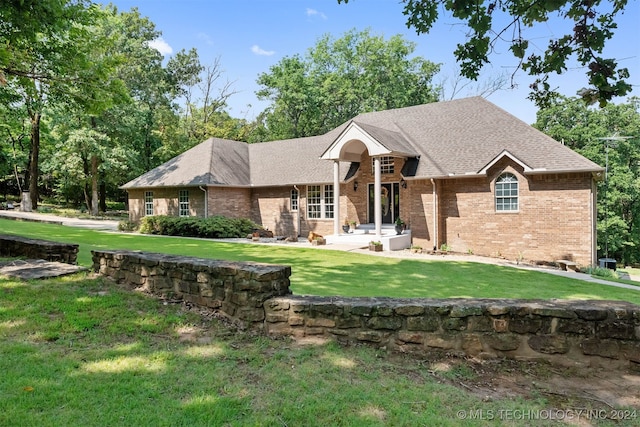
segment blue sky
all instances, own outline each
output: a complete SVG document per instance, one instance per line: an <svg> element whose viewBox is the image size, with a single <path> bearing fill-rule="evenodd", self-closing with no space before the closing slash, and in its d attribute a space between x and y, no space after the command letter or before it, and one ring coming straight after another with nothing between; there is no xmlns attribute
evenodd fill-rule
<svg viewBox="0 0 640 427"><path fill-rule="evenodd" d="M255 94L257 77L285 57L297 54L304 55L316 42L319 37L327 33L337 39L351 29L370 29L373 34L389 37L398 34L417 44L414 54L441 64L441 72L434 81L451 81L457 70L453 54L456 44L464 40L465 28L450 17L442 15L429 34L417 36L413 29L407 29L402 4L397 0L352 0L347 4L339 4L335 0L118 0L112 2L121 11L127 11L134 7L151 20L163 34L157 45L167 58L181 49L197 48L202 64L210 64L219 56L227 80L234 81L233 89L239 92L229 99L229 111L232 116L252 119L267 106L267 102L258 100ZM640 96L640 1L630 0L627 9L618 22L618 30L606 52L619 60L620 65L628 67L632 75L630 81L634 86L633 95ZM536 110L532 102L526 99L533 78L518 70L514 80L516 87L512 89L508 86L486 98L528 123L534 123ZM504 73L509 81L517 63L505 44L489 57L492 63L482 70L486 80ZM567 25L556 17L527 31L526 35L544 51L549 37L559 37L565 33ZM553 79L551 83L564 95L572 96L587 84L583 68L572 67L565 75ZM452 91L450 85L445 82L445 94L448 98ZM462 97L476 94L463 91L456 97Z"/></svg>

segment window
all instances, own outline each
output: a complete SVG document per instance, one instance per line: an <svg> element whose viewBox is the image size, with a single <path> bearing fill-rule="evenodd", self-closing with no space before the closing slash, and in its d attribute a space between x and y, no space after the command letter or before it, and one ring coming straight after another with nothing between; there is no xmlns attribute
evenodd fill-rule
<svg viewBox="0 0 640 427"><path fill-rule="evenodd" d="M325 213L324 218L334 218L334 200L333 185L325 185L324 188L324 205Z"/></svg>
<svg viewBox="0 0 640 427"><path fill-rule="evenodd" d="M518 211L519 208L518 203L518 181L516 176L510 173L504 173L496 181L495 187L496 211Z"/></svg>
<svg viewBox="0 0 640 427"><path fill-rule="evenodd" d="M186 217L190 216L189 199L189 191L187 190L180 190L179 193L179 216L182 217Z"/></svg>
<svg viewBox="0 0 640 427"><path fill-rule="evenodd" d="M292 189L291 191L290 204L290 210L293 211L298 211L299 199L299 191L296 189Z"/></svg>
<svg viewBox="0 0 640 427"><path fill-rule="evenodd" d="M154 215L153 198L153 193L152 191L148 191L144 193L144 199L145 215L148 216Z"/></svg>
<svg viewBox="0 0 640 427"><path fill-rule="evenodd" d="M333 185L311 185L307 187L307 215L309 219L329 219L334 217L333 202L334 202L333 191Z"/></svg>
<svg viewBox="0 0 640 427"><path fill-rule="evenodd" d="M389 156L382 156L380 158L381 170L381 174L393 174L395 170L394 167L394 158ZM376 159L372 158L372 174L375 174L375 160Z"/></svg>

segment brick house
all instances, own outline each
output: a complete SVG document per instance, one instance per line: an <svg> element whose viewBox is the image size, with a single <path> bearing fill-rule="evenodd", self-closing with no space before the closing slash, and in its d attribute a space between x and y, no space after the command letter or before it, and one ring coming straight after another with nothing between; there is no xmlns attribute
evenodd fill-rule
<svg viewBox="0 0 640 427"><path fill-rule="evenodd" d="M480 97L457 100L362 114L323 135L255 144L211 138L121 187L128 191L130 220L139 221L144 215L214 216L247 217L280 235L306 235L310 230L324 235L345 236L341 226L347 220L356 222L374 236L385 239L389 227L399 216L406 224L405 241L426 248L440 248L444 243L454 251L509 258L547 261L570 259L582 265L594 264L596 256L596 180L601 178L604 169Z"/></svg>

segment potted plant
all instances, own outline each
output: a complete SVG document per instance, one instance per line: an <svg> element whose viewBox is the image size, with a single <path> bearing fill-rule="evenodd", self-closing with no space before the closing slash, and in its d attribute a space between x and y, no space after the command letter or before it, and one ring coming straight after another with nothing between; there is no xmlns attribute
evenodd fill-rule
<svg viewBox="0 0 640 427"><path fill-rule="evenodd" d="M323 237L316 237L311 241L312 246L325 245L326 245L326 239Z"/></svg>
<svg viewBox="0 0 640 427"><path fill-rule="evenodd" d="M357 222L355 221L350 221L349 224L350 227L349 232L352 233L355 231L357 224Z"/></svg>
<svg viewBox="0 0 640 427"><path fill-rule="evenodd" d="M382 243L379 241L371 241L369 244L369 250L379 252L377 251L382 251L383 247Z"/></svg>
<svg viewBox="0 0 640 427"><path fill-rule="evenodd" d="M349 233L350 228L350 224L347 218L345 218L344 225L343 223L342 227L344 233Z"/></svg>
<svg viewBox="0 0 640 427"><path fill-rule="evenodd" d="M397 234L398 235L402 234L405 228L405 224L403 220L399 217L398 217L395 222L395 230Z"/></svg>

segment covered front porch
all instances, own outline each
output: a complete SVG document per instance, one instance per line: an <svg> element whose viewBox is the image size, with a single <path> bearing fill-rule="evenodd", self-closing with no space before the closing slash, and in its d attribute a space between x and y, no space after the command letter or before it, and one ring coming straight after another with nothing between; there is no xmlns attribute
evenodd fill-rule
<svg viewBox="0 0 640 427"><path fill-rule="evenodd" d="M363 247L368 245L371 241L381 241L384 251L392 251L405 249L411 247L411 230L405 230L399 235L396 233L394 225L384 224L381 227L381 235L376 234L375 224L360 224L354 229L352 233L341 233L325 236L327 244L341 244L358 245Z"/></svg>
<svg viewBox="0 0 640 427"><path fill-rule="evenodd" d="M404 230L402 234L396 234L394 222L402 220L401 211L401 194L407 187L405 171L416 168L407 168L407 165L415 165L420 158L409 142L399 133L352 121L322 155L321 159L333 161L333 235L327 237L328 243L357 243L366 246L370 241L382 242L384 250L399 250L411 247L411 230ZM346 233L342 229L341 197L340 190L345 183L353 186L353 194L360 202L352 205L352 216L354 206L361 223L353 232ZM345 175L341 171L341 163L350 163L349 169ZM366 197L362 198L362 189L356 197L359 181ZM344 212L345 221L350 219ZM404 162L403 167L397 160ZM405 208L405 215L409 211ZM349 202L342 205L348 206Z"/></svg>

